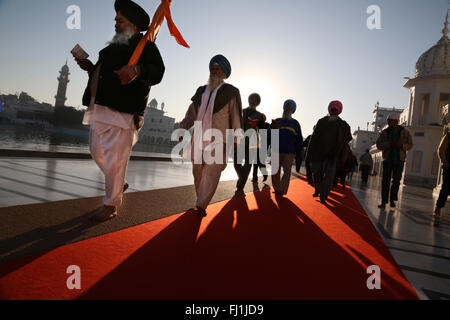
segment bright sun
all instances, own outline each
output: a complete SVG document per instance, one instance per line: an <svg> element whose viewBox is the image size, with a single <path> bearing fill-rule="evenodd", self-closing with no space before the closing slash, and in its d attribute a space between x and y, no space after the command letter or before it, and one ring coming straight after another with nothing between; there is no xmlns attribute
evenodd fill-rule
<svg viewBox="0 0 450 320"><path fill-rule="evenodd" d="M252 93L257 92L261 97L261 103L256 110L265 114L269 123L270 123L270 119L280 117L282 112L281 108L277 108L278 101L277 96L279 94L276 90L277 86L269 80L263 77L245 77L237 81L236 85L239 89L241 94L242 104L243 109L248 107L248 96Z"/></svg>

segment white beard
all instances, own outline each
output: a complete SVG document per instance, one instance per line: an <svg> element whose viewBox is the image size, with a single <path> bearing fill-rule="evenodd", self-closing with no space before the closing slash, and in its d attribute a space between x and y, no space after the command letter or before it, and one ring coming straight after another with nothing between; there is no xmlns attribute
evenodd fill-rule
<svg viewBox="0 0 450 320"><path fill-rule="evenodd" d="M208 80L208 88L212 91L217 88L220 84L224 83L224 79L221 77L215 76L211 76L211 74Z"/></svg>
<svg viewBox="0 0 450 320"><path fill-rule="evenodd" d="M111 41L107 42L107 44L114 44L123 45L127 45L129 40L134 34L134 30L130 27L127 28L127 29L122 32L116 33L113 37Z"/></svg>

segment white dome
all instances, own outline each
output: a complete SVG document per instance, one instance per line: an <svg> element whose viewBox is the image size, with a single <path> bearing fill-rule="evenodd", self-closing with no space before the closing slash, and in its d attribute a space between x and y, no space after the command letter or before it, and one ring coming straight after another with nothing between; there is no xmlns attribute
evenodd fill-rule
<svg viewBox="0 0 450 320"><path fill-rule="evenodd" d="M448 12L447 15L444 29L442 31L443 35L436 45L435 45L421 55L416 64L415 73L416 77L422 77L434 75L450 75L450 41L447 35L449 31L448 26Z"/></svg>

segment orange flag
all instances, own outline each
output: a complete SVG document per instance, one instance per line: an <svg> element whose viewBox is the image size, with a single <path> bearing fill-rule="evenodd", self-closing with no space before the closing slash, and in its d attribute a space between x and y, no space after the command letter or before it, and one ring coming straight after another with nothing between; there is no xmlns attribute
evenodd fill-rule
<svg viewBox="0 0 450 320"><path fill-rule="evenodd" d="M166 20L171 34L176 39L177 43L188 48L189 48L189 46L183 38L181 34L175 25L172 19L169 5L170 7L171 0L162 0L162 3L164 3L166 9L164 13L165 13Z"/></svg>
<svg viewBox="0 0 450 320"><path fill-rule="evenodd" d="M135 65L138 61L141 55L147 41L154 42L164 19L164 17L166 18L171 35L175 37L176 40L179 44L189 48L189 46L183 38L181 34L175 25L172 19L170 9L171 0L162 0L155 13L152 19L152 21L145 35L140 41L135 49L132 56L129 61L128 65Z"/></svg>

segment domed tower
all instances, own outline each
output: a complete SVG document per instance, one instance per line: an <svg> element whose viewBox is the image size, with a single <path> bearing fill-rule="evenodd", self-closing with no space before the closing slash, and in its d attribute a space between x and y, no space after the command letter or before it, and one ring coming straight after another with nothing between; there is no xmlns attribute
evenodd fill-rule
<svg viewBox="0 0 450 320"><path fill-rule="evenodd" d="M55 108L60 107L64 107L65 100L67 99L66 96L66 91L69 80L68 75L69 77L69 69L67 65L67 60L65 64L62 68L60 72L60 76L56 79L58 79L58 86L57 93L55 97Z"/></svg>
<svg viewBox="0 0 450 320"><path fill-rule="evenodd" d="M410 95L407 119L408 129L412 135L414 146L408 153L405 170L404 180L404 184L411 184L425 186L432 188L436 186L439 168L439 161L437 153L437 149L442 136L443 128L443 120L445 116L445 106L449 104L450 92L450 41L448 37L449 30L448 11L442 32L442 36L438 42L419 57L415 67L415 78L407 80L403 87L410 89Z"/></svg>

